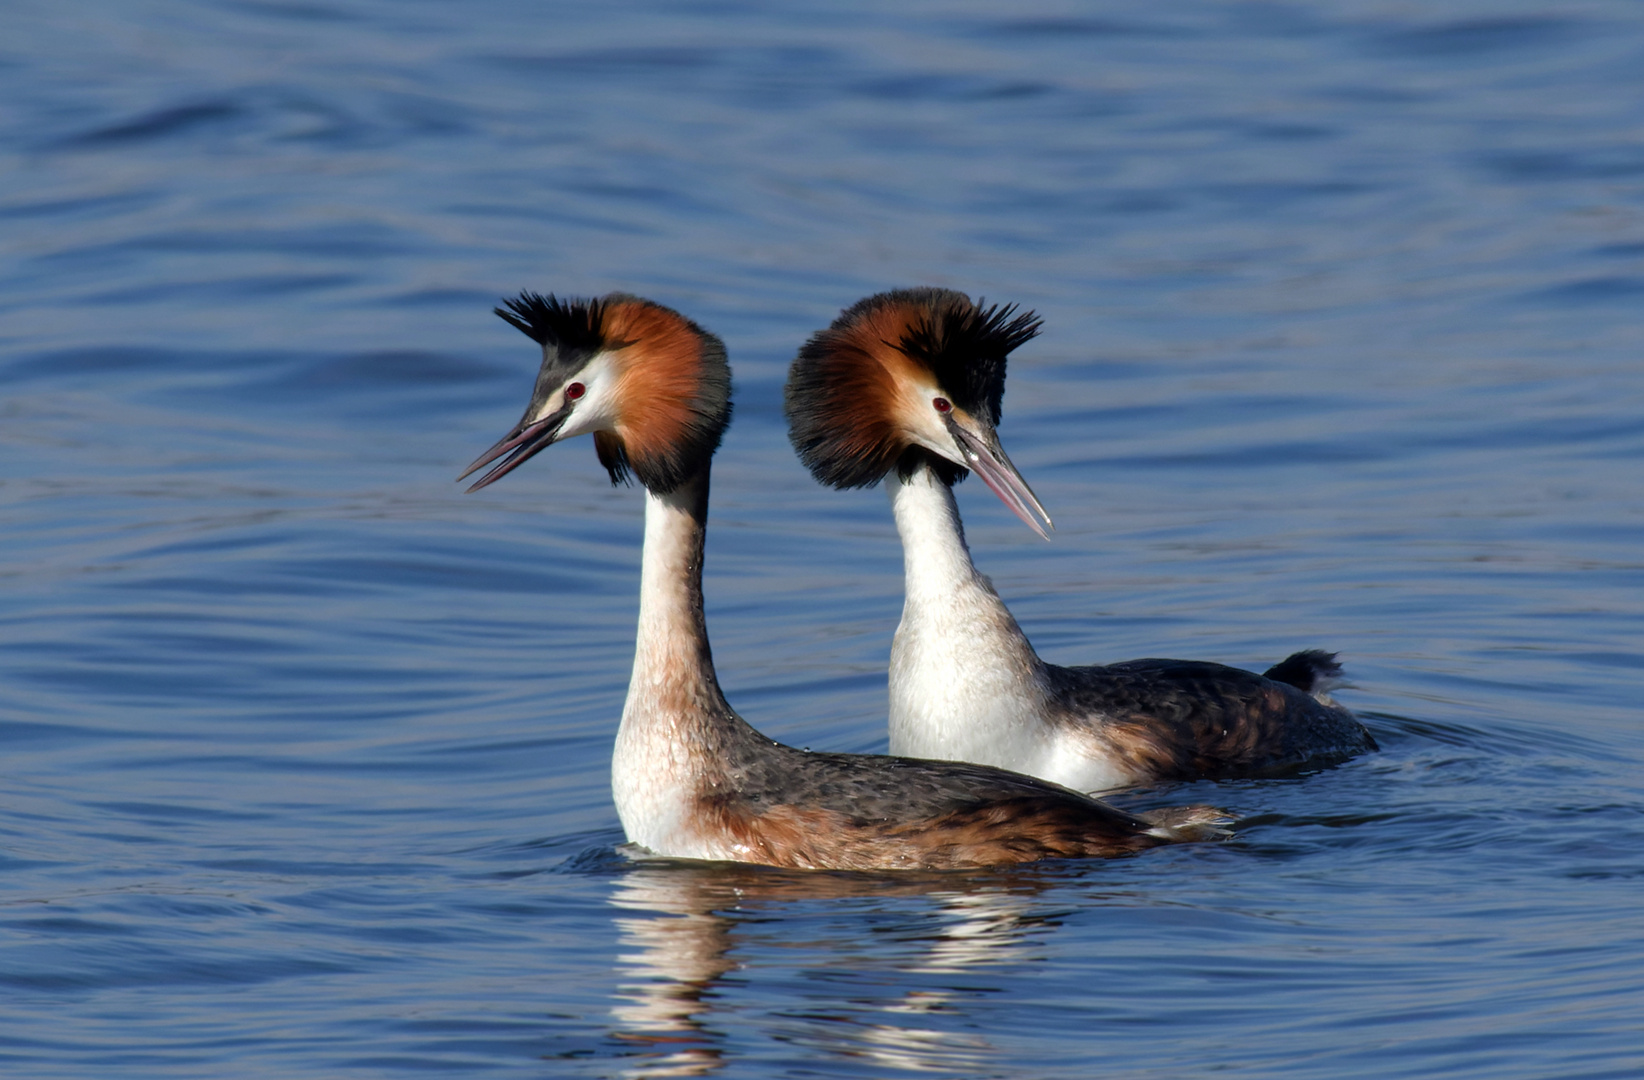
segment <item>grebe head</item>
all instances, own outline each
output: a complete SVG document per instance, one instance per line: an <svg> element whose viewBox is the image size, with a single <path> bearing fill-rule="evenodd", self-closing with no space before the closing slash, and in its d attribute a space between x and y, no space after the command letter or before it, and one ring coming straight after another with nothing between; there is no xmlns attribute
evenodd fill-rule
<svg viewBox="0 0 1644 1080"><path fill-rule="evenodd" d="M620 292L593 300L565 300L524 291L495 312L542 346L543 359L528 409L511 432L477 459L459 479L503 458L467 490L488 486L554 442L592 432L598 457L614 484L626 482L631 472L650 491L665 495L708 464L730 419L730 377L724 345L718 338L669 308Z"/></svg>
<svg viewBox="0 0 1644 1080"><path fill-rule="evenodd" d="M963 293L933 287L884 292L858 302L804 345L793 363L784 398L793 448L818 481L837 488L872 486L895 468L905 477L923 463L952 485L973 469L1005 504L1042 537L1051 520L1001 446L995 428L1000 419L1007 355L1039 333L1040 321L1031 311L1019 313L1015 305L980 306Z"/></svg>

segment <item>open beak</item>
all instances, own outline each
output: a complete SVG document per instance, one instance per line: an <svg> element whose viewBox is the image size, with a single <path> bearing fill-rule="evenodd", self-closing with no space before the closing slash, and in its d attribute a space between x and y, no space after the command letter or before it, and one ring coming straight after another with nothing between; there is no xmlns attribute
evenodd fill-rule
<svg viewBox="0 0 1644 1080"><path fill-rule="evenodd" d="M981 431L972 431L949 416L948 426L963 456L963 464L978 475L1003 503L1042 538L1049 540L1047 529L1055 527L1044 508L1008 457L991 427L983 425Z"/></svg>
<svg viewBox="0 0 1644 1080"><path fill-rule="evenodd" d="M522 420L510 433L475 460L457 479L461 480L499 458L504 458L466 490L471 493L489 485L515 469L554 442L570 411L568 406L540 420L529 423Z"/></svg>

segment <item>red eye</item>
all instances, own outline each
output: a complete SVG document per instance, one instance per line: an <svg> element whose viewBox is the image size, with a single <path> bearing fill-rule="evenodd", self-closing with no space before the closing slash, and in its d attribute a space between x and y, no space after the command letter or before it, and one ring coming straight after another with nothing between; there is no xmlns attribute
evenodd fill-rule
<svg viewBox="0 0 1644 1080"><path fill-rule="evenodd" d="M567 401L574 401L579 399L586 393L586 389L585 385L579 382L575 382L568 384L565 388L564 395Z"/></svg>
<svg viewBox="0 0 1644 1080"><path fill-rule="evenodd" d="M933 407L940 413L946 414L952 411L952 404L948 399L939 396L933 399Z"/></svg>

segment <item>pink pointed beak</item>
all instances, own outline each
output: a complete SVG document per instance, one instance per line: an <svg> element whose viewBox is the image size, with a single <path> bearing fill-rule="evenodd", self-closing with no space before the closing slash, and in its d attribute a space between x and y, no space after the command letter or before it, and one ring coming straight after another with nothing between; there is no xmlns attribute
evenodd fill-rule
<svg viewBox="0 0 1644 1080"><path fill-rule="evenodd" d="M540 420L530 423L523 421L508 434L474 461L457 479L462 480L481 468L500 458L504 459L468 488L466 492L471 493L489 485L515 469L554 442L570 411L567 406Z"/></svg>
<svg viewBox="0 0 1644 1080"><path fill-rule="evenodd" d="M950 418L948 424L963 457L961 464L975 472L1003 503L1041 538L1049 539L1047 529L1054 528L1051 519L1025 480L1007 456L995 433L989 427L981 432L974 432Z"/></svg>

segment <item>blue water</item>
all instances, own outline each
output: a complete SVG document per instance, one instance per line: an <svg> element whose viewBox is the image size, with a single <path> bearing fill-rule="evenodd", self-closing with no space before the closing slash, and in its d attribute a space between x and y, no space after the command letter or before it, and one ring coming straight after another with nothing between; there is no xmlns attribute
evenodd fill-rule
<svg viewBox="0 0 1644 1080"><path fill-rule="evenodd" d="M1633 1078L1644 1068L1644 6L1625 2L844 4L18 0L0 42L0 1072L21 1077L1284 1077ZM1068 664L1163 654L1262 666L1301 646L1340 649L1383 752L1304 778L1143 791L1130 804L1210 800L1245 817L1232 842L974 876L872 877L626 863L607 785L608 756L631 661L641 510L637 492L610 489L586 442L557 447L496 487L465 497L453 477L519 416L536 363L533 347L488 310L521 288L585 295L623 288L680 308L729 343L738 413L717 464L706 588L716 659L730 700L763 731L818 749L883 749L886 653L900 607L900 554L883 494L818 488L786 448L780 384L796 344L865 293L923 282L1036 308L1047 329L1013 359L1001 436L1059 526L1039 542L976 484L959 492L976 554L1047 658Z"/></svg>

